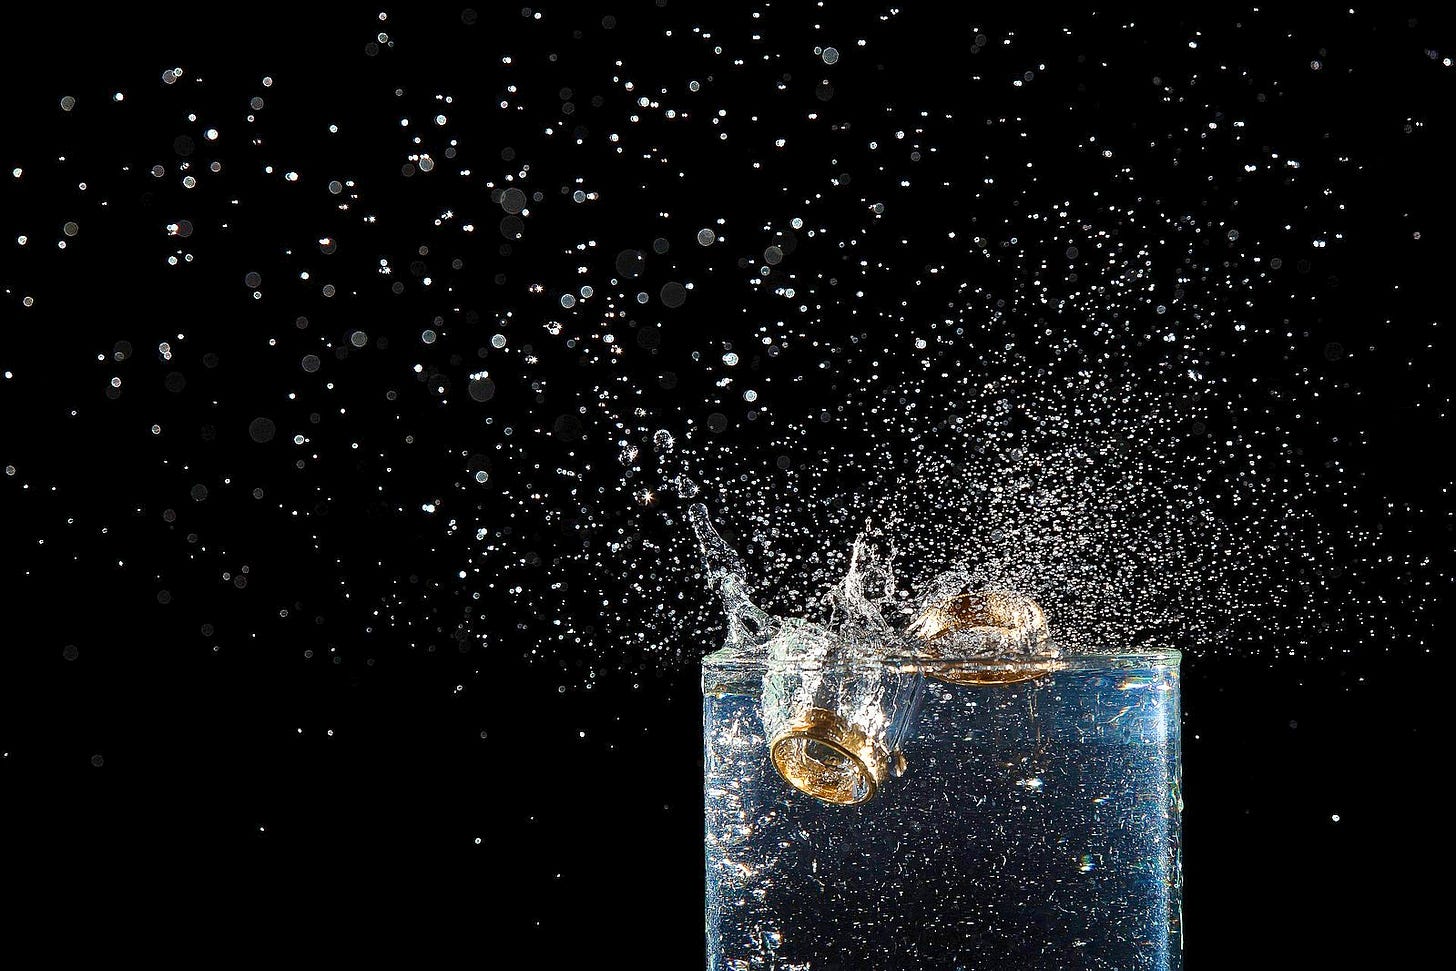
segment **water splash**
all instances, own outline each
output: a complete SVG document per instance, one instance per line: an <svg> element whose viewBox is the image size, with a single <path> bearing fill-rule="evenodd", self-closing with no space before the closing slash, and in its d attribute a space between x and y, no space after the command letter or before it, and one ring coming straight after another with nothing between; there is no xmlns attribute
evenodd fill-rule
<svg viewBox="0 0 1456 971"><path fill-rule="evenodd" d="M694 502L688 509L688 519L701 550L706 578L722 599L727 618L727 649L738 651L765 643L780 627L779 619L761 609L751 599L746 567L736 551L723 540L713 526L706 505Z"/></svg>
<svg viewBox="0 0 1456 971"><path fill-rule="evenodd" d="M1011 591L977 591L967 589L973 571L964 565L938 575L925 592L912 622L895 625L883 613L895 596L894 544L869 527L852 543L846 575L825 596L829 614L825 624L800 616L775 617L753 603L746 564L714 528L706 504L693 503L687 514L701 553L704 576L720 596L726 612L728 634L722 656L766 654L778 660L820 664L831 658L927 657L937 660L1055 658L1060 652L1050 641L1046 615L1033 598Z"/></svg>
<svg viewBox="0 0 1456 971"><path fill-rule="evenodd" d="M320 87L316 71L264 77L174 69L110 102L60 97L66 144L17 142L3 221L16 249L0 295L35 338L5 350L4 387L25 389L27 409L69 415L96 392L103 423L80 431L78 454L122 452L167 480L157 495L132 494L60 459L48 437L19 433L2 458L20 546L106 528L145 506L137 545L160 549L173 530L190 539L138 580L202 599L268 575L209 643L250 644L264 628L323 616L349 631L332 657L352 677L383 649L508 649L561 669L563 687L590 687L602 672L690 662L724 635L722 615L698 590L699 562L676 541L690 503L710 501L758 571L754 593L733 569L715 581L732 606L729 639L751 642L777 617L803 616L831 588L828 623L892 627L958 589L1025 591L1053 614L1060 644L1085 648L1155 645L1304 657L1339 651L1432 650L1432 618L1450 580L1449 489L1407 490L1373 474L1406 443L1448 435L1443 304L1405 278L1437 237L1362 230L1374 181L1399 179L1406 153L1368 151L1360 118L1407 131L1413 161L1424 129L1387 100L1360 116L1314 112L1289 63L1188 42L1179 26L1092 16L952 30L929 8L826 11L809 45L786 13L764 13L750 42L724 13L657 8L613 28L610 58L558 48L552 27L596 30L573 14L497 19L489 36L412 10L340 22L372 39ZM197 319L247 319L234 338L148 313L94 319L66 301L79 277L91 292L195 294ZM1413 44L1392 83L1448 112L1453 74ZM893 576L850 541L864 522L881 524L900 550ZM142 107L179 120L177 132L112 122ZM356 100L345 119L324 88L395 92ZM276 137L285 118L322 133L317 145ZM1391 318L1343 321L1352 292ZM1361 72L1323 72L1320 80L1358 98ZM1149 57L1118 62L1095 52L1131 41ZM190 395L204 387L212 416L198 435ZM367 521L386 562L360 551L358 523ZM1279 37L1269 22L1237 16L1249 36ZM1072 158L1075 179L1048 178L1047 163ZM861 36L830 63L813 50ZM429 36L457 45L462 57L436 57ZM208 227L264 245L234 249ZM775 91L773 112L738 111ZM120 245L94 247L99 225ZM978 67L964 71L967 32ZM517 83L528 60L539 83Z"/></svg>
<svg viewBox="0 0 1456 971"><path fill-rule="evenodd" d="M852 546L845 578L827 594L826 598L830 607L829 625L842 636L870 638L891 636L891 625L883 615L884 606L893 599L896 587L893 565L895 550L893 544L885 543L870 529L856 537Z"/></svg>

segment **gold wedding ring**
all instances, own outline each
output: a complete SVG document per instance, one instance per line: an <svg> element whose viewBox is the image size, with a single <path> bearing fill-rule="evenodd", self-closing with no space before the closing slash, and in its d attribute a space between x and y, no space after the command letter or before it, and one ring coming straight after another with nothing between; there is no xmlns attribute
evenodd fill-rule
<svg viewBox="0 0 1456 971"><path fill-rule="evenodd" d="M827 708L808 708L795 717L786 730L774 738L770 746L771 759L779 774L794 788L817 799L836 805L856 805L870 800L889 774L891 755L876 745L861 731Z"/></svg>
<svg viewBox="0 0 1456 971"><path fill-rule="evenodd" d="M1041 677L1061 666L1054 652L1047 652L1048 632L1044 610L1029 596L1003 591L985 591L961 594L928 607L907 631L923 641L923 651L935 662L925 667L927 675L956 685L987 685L1016 683ZM947 656L947 639L956 634L975 640L976 653L966 657Z"/></svg>

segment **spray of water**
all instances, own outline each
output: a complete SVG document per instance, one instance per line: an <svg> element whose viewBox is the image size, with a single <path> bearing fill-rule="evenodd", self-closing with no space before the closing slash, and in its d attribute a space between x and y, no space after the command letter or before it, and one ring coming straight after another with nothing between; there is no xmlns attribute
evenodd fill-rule
<svg viewBox="0 0 1456 971"><path fill-rule="evenodd" d="M1317 655L1334 639L1427 649L1424 619L1444 589L1432 511L1361 486L1370 429L1323 427L1330 414L1361 411L1363 373L1389 362L1374 336L1333 333L1334 277L1362 164L1342 139L1304 137L1264 95L1284 80L1168 29L1093 17L1027 29L927 30L902 9L825 11L807 39L767 12L744 37L730 7L691 15L661 7L615 25L603 58L555 41L556 19L501 17L486 36L459 25L460 58L417 49L389 13L354 24L369 52L328 84L298 70L258 79L242 104L216 72L175 67L109 103L58 97L69 146L16 145L11 180L19 201L0 216L23 258L1 270L19 332L64 326L67 265L103 224L151 269L116 281L119 293L192 286L247 329L247 348L219 360L204 329L139 313L120 318L79 368L6 350L35 407L73 408L77 391L30 375L87 373L136 456L177 481L149 528L195 537L149 584L269 573L268 549L300 549L319 563L320 589L271 594L215 640L251 643L263 618L331 617L354 633L333 657L347 671L387 645L511 651L560 668L563 688L591 686L601 671L689 663L720 643L748 644L795 617L831 630L902 631L928 605L964 589L1020 591L1045 606L1063 648L1090 650L1174 643L1186 649ZM7 445L6 478L18 502L74 495L87 476L62 469L46 443ZM206 391L220 423L198 440L190 410L131 393L134 387L202 387L210 374L243 375ZM1099 31L1139 32L1160 74L1096 57ZM144 101L188 121L167 133L93 122ZM36 534L107 527L110 507L64 499L56 522ZM1448 404L1417 378L1425 353L1397 392L1442 419ZM342 83L388 93L341 118L327 91ZM279 113L321 133L315 146L272 137ZM699 543L730 621L703 592ZM210 447L216 435L249 443L246 462ZM542 75L523 88L511 72L528 53ZM1114 96L1133 127L1110 122L1094 106ZM1074 178L1047 178L1048 158L1075 159ZM1450 82L1412 46L1423 84ZM359 522L390 558L358 551ZM927 77L939 79L890 92L882 79ZM221 239L277 239L274 247L230 248ZM291 214L282 225L254 223L261 210ZM964 37L978 60L967 78Z"/></svg>

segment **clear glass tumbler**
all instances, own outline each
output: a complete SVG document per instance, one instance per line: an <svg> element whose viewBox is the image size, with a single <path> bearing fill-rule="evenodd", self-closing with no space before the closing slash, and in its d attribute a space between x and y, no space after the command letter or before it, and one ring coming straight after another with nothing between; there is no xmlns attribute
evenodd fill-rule
<svg viewBox="0 0 1456 971"><path fill-rule="evenodd" d="M1179 653L1169 651L1064 657L1021 670L982 661L884 660L805 664L760 657L711 656L703 663L707 963L711 971L925 969L1180 969L1181 961Z"/></svg>

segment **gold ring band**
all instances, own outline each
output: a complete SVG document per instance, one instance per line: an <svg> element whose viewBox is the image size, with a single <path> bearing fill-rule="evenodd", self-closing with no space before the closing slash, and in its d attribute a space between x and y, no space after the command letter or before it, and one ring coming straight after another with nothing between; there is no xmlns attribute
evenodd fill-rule
<svg viewBox="0 0 1456 971"><path fill-rule="evenodd" d="M1024 656L1029 649L1038 651L1045 646L1048 636L1044 611L1034 600L1023 595L998 591L961 594L928 607L910 627L909 632L923 641L924 651L933 660L943 663L926 665L926 674L947 683L959 685L1002 685L1037 679L1061 666L1055 655ZM995 650L987 651L985 661L973 657L961 659L946 658L937 642L961 632L976 636Z"/></svg>
<svg viewBox="0 0 1456 971"><path fill-rule="evenodd" d="M777 735L770 744L770 757L777 771L793 788L822 801L837 805L856 805L872 799L889 771L889 754L881 752L862 732L831 711L818 707L808 709L796 717L786 730Z"/></svg>

